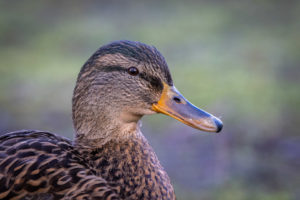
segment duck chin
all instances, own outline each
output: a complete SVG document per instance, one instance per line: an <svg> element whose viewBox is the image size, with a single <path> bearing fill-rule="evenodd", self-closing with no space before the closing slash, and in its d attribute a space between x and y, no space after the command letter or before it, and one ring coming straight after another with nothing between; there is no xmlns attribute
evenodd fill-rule
<svg viewBox="0 0 300 200"><path fill-rule="evenodd" d="M136 108L134 109L125 109L121 112L120 117L121 120L125 123L137 123L144 115L148 115L155 114L156 112L150 109L141 108L141 109Z"/></svg>

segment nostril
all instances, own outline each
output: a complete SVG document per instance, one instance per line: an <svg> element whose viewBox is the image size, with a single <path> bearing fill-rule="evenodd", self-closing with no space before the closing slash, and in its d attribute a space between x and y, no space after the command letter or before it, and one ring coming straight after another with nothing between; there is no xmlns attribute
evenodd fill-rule
<svg viewBox="0 0 300 200"><path fill-rule="evenodd" d="M181 99L180 98L175 96L174 98L173 96L173 100L177 103L181 103Z"/></svg>

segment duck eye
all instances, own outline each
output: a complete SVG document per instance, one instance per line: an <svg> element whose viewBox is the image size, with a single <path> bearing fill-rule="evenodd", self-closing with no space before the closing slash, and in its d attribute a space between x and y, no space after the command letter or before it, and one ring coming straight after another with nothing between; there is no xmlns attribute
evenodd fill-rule
<svg viewBox="0 0 300 200"><path fill-rule="evenodd" d="M129 68L128 69L128 73L133 76L139 75L138 74L139 72L137 68L135 67L131 67Z"/></svg>

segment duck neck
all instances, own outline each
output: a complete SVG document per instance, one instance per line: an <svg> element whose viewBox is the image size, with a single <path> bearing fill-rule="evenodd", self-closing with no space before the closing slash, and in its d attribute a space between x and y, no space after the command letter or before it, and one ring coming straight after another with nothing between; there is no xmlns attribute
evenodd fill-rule
<svg viewBox="0 0 300 200"><path fill-rule="evenodd" d="M140 138L142 134L141 134L139 126L140 126L140 120L141 116L133 118L128 119L128 116L125 117L122 113L118 114L111 112L105 112L105 109L103 109L102 112L86 112L86 116L81 115L80 120L76 119L74 122L75 128L76 129L75 144L79 144L85 146L98 148L104 145L108 142L112 140L119 141L127 140L129 138Z"/></svg>
<svg viewBox="0 0 300 200"><path fill-rule="evenodd" d="M109 108L103 108L88 106L82 106L79 104L73 112L74 125L76 130L75 147L81 156L89 158L90 166L115 189L118 191L122 199L175 199L174 192L168 176L159 162L153 150L140 131L139 124L139 119L143 116L130 113L127 109L118 109L127 111L117 113L112 106ZM132 193L133 190L137 192Z"/></svg>
<svg viewBox="0 0 300 200"><path fill-rule="evenodd" d="M171 200L175 199L174 191L167 174L160 164L156 155L144 136L140 133L140 137L124 138L120 141L113 139L104 144L101 148L91 149L81 148L80 154L89 158L90 166L94 169L96 173L101 175L112 188L116 190L122 199L152 199Z"/></svg>

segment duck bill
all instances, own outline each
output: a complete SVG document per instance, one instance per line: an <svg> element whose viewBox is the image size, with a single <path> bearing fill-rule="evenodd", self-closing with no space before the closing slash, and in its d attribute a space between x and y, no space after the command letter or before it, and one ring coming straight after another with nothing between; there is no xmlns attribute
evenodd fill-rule
<svg viewBox="0 0 300 200"><path fill-rule="evenodd" d="M162 113L178 120L192 127L203 131L210 132L220 132L223 126L222 121L213 115L198 108L192 104L180 94L178 90L174 86L170 86L164 83L164 88L160 100L152 105L152 109L158 113Z"/></svg>

